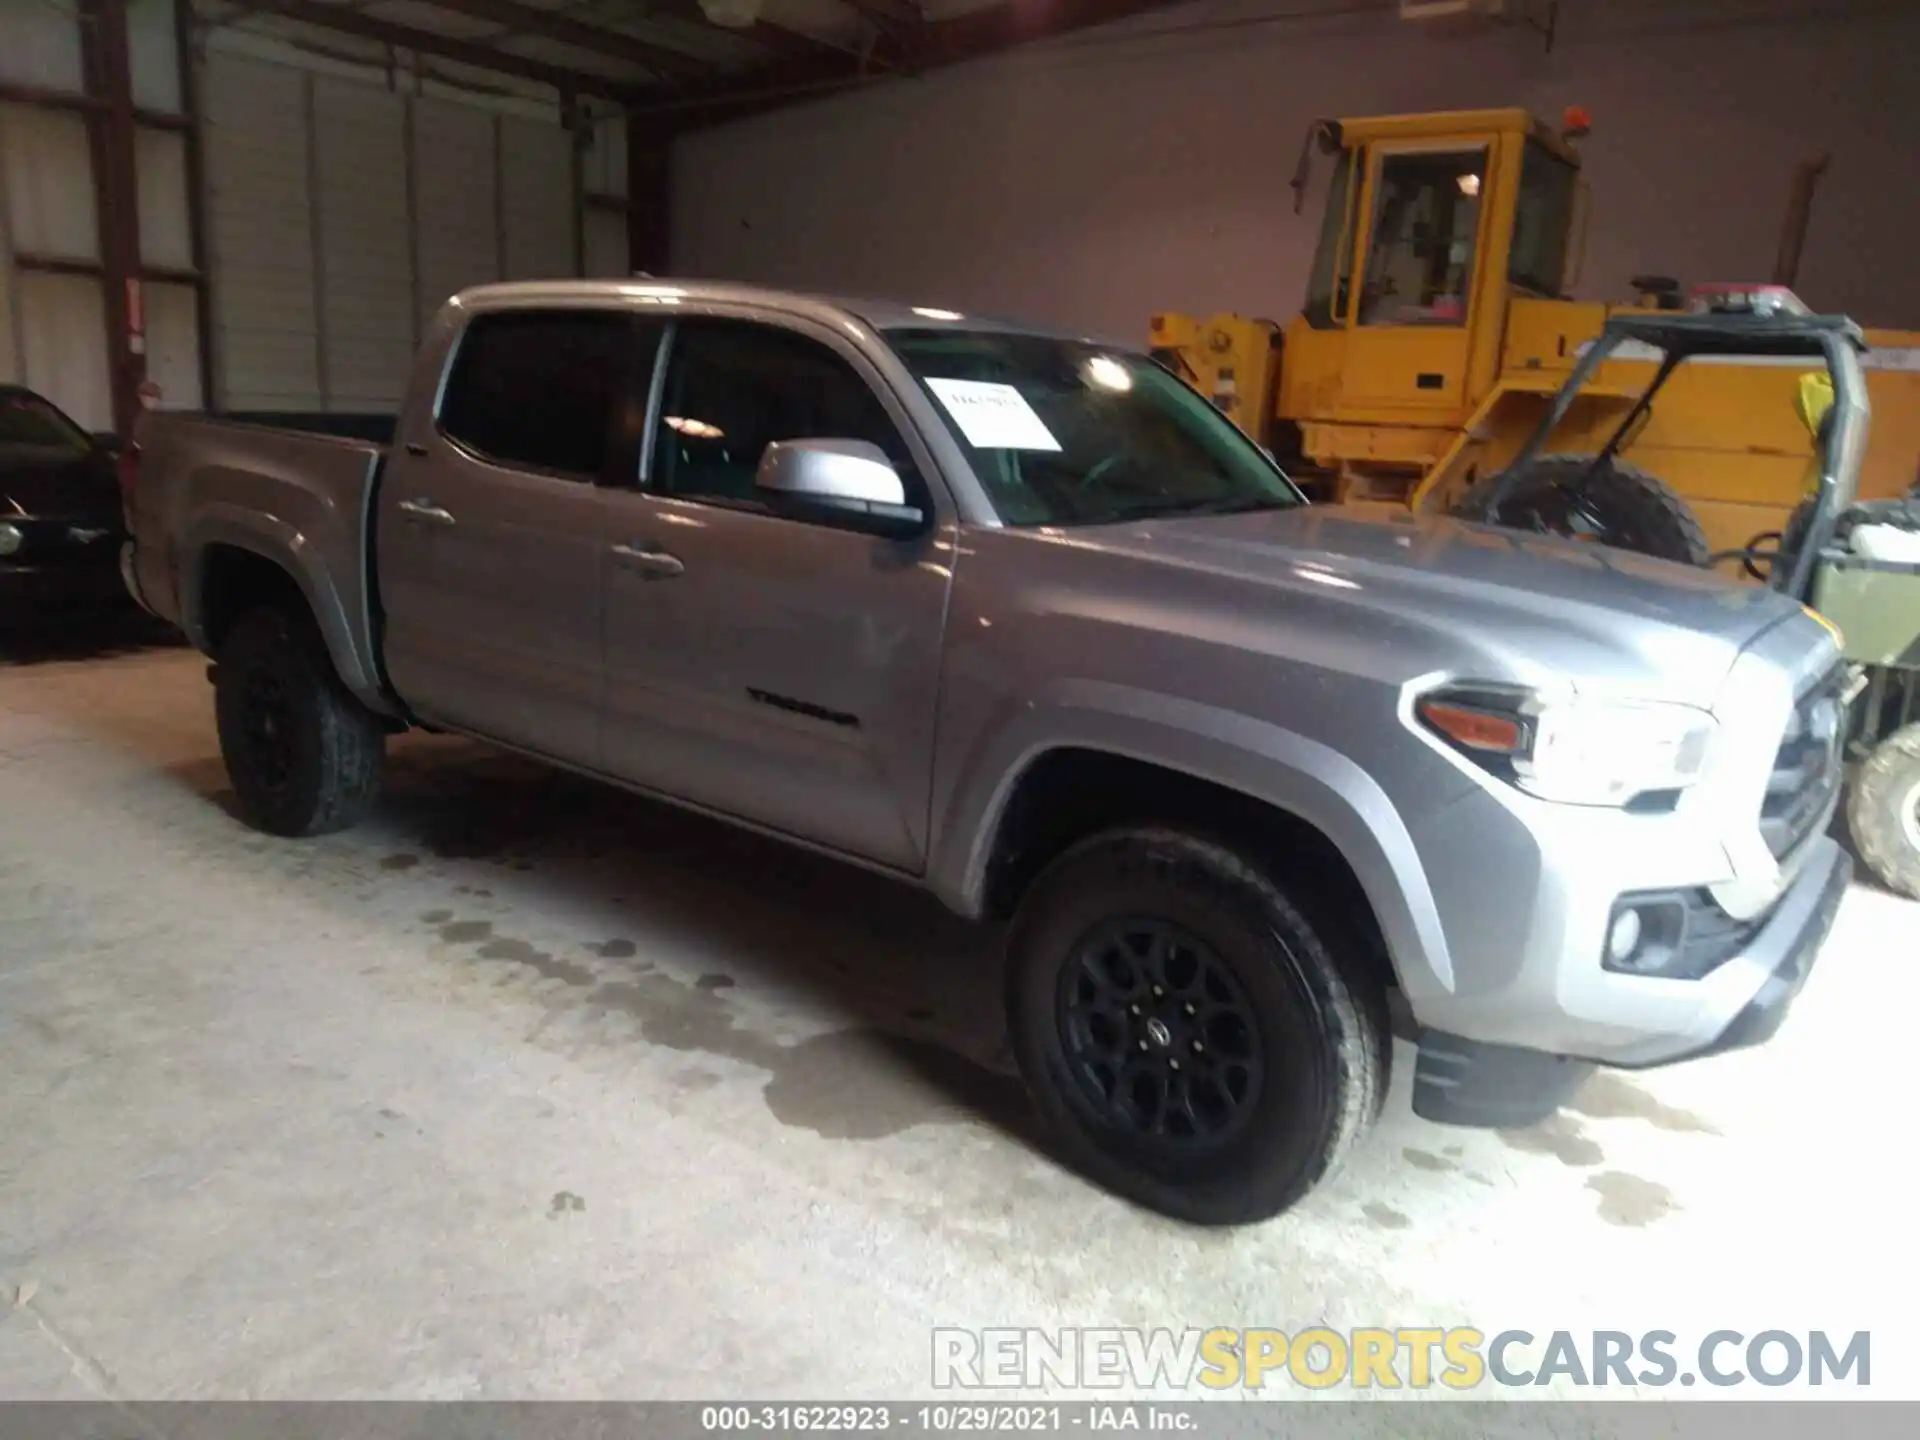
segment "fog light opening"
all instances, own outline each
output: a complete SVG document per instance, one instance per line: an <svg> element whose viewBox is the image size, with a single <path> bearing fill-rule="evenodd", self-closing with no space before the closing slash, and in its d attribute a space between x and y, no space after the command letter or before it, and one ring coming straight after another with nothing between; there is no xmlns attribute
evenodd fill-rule
<svg viewBox="0 0 1920 1440"><path fill-rule="evenodd" d="M1619 912L1613 921L1609 931L1607 943L1609 959L1619 966L1630 964L1643 939L1644 927L1640 912L1634 908L1628 908Z"/></svg>

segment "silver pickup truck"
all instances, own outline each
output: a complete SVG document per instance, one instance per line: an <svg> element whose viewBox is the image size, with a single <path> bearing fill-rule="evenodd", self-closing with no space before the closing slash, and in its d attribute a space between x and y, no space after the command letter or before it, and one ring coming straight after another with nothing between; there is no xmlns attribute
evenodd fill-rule
<svg viewBox="0 0 1920 1440"><path fill-rule="evenodd" d="M376 802L385 737L412 725L470 735L924 885L961 915L1009 922L1004 986L1013 1051L1065 1159L1131 1199L1194 1223L1244 1223L1281 1212L1328 1174L1384 1103L1394 1014L1417 1041L1414 1109L1438 1122L1509 1126L1550 1114L1595 1066L1650 1067L1763 1041L1777 1029L1829 930L1851 863L1826 832L1840 786L1844 667L1830 629L1780 594L1626 554L1460 523L1309 507L1275 463L1177 378L1125 348L932 310L701 284L560 282L473 289L448 303L423 346L390 445L186 416L148 415L127 474L129 588L209 655L220 744L240 805L259 828L295 837L349 826Z"/></svg>

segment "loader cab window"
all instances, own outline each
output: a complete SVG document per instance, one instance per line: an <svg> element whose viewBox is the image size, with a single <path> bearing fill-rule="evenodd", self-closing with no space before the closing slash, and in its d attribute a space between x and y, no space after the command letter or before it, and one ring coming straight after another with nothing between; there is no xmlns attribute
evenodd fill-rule
<svg viewBox="0 0 1920 1440"><path fill-rule="evenodd" d="M1348 312L1353 252L1355 241L1351 211L1353 207L1352 181L1355 151L1344 150L1330 180L1304 313L1307 323L1317 329L1339 328Z"/></svg>
<svg viewBox="0 0 1920 1440"><path fill-rule="evenodd" d="M1542 297L1559 298L1565 281L1565 271L1578 177L1578 169L1535 139L1529 139L1524 152L1509 269L1509 280L1515 286Z"/></svg>
<svg viewBox="0 0 1920 1440"><path fill-rule="evenodd" d="M1373 200L1369 250L1359 300L1358 322L1363 325L1462 326L1466 320L1487 162L1485 147L1464 150L1405 152L1383 156Z"/></svg>

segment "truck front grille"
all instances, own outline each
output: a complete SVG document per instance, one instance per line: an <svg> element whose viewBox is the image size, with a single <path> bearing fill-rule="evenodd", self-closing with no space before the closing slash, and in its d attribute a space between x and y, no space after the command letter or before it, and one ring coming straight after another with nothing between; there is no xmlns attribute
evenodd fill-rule
<svg viewBox="0 0 1920 1440"><path fill-rule="evenodd" d="M1825 818L1841 784L1845 733L1842 697L1846 679L1845 666L1836 666L1798 696L1768 781L1760 818L1761 835L1775 859L1784 859L1804 843Z"/></svg>

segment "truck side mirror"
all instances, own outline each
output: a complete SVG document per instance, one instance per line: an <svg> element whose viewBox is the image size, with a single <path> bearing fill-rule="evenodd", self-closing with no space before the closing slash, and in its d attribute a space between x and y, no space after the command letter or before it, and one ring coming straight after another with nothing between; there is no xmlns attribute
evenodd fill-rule
<svg viewBox="0 0 1920 1440"><path fill-rule="evenodd" d="M805 520L902 538L921 532L927 522L924 510L908 501L904 481L878 445L858 439L812 438L770 443L762 454L754 482L762 497L778 513Z"/></svg>

